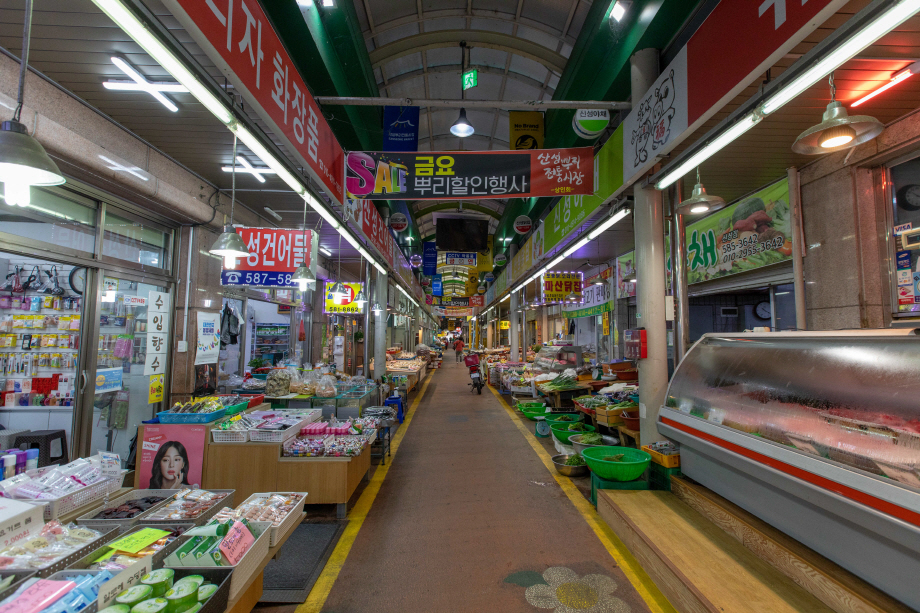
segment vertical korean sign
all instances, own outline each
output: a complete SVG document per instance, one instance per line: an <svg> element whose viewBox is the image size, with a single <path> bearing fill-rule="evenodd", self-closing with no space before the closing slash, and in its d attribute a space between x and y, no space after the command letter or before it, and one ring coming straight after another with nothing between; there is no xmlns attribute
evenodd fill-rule
<svg viewBox="0 0 920 613"><path fill-rule="evenodd" d="M344 203L344 152L262 8L258 0L165 0L164 4L223 73L268 124L271 131L284 136L294 155L326 189L339 204Z"/></svg>
<svg viewBox="0 0 920 613"><path fill-rule="evenodd" d="M159 375L165 373L166 355L168 349L170 298L168 293L150 291L147 300L147 316L148 320L146 340L147 344L144 372L144 376Z"/></svg>

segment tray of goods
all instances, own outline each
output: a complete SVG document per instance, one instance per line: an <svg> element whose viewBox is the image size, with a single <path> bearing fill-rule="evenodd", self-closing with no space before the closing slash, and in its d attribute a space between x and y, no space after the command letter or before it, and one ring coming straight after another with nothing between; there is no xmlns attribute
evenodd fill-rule
<svg viewBox="0 0 920 613"><path fill-rule="evenodd" d="M180 544L164 561L165 567L198 573L207 569L216 567L233 568L229 591L229 599L233 600L240 594L269 552L271 522L250 522L246 520L221 523L213 520L195 530L209 533L204 535L191 535L180 537ZM240 547L235 550L235 558L228 557L224 540L228 536L234 537ZM252 539L242 539L238 536L247 533Z"/></svg>
<svg viewBox="0 0 920 613"><path fill-rule="evenodd" d="M154 510L144 517L144 524L152 526L172 524L178 522L192 522L199 525L210 519L221 508L232 504L234 490L212 490L188 489L179 491L171 502Z"/></svg>
<svg viewBox="0 0 920 613"><path fill-rule="evenodd" d="M167 424L197 424L214 422L225 415L226 409L217 397L210 397L196 402L178 403L169 410L157 413L160 423Z"/></svg>
<svg viewBox="0 0 920 613"><path fill-rule="evenodd" d="M243 443L249 441L249 431L255 428L258 424L262 423L263 419L256 417L251 414L239 414L234 416L224 419L214 424L211 429L212 439L214 443Z"/></svg>
<svg viewBox="0 0 920 613"><path fill-rule="evenodd" d="M21 474L4 481L4 487L0 488L3 496L16 499L33 501L44 505L44 520L54 519L99 500L120 489L122 478L109 478L104 475L97 456L85 459L81 458L62 466L54 466L41 468L31 477Z"/></svg>
<svg viewBox="0 0 920 613"><path fill-rule="evenodd" d="M155 490L144 489L133 491L106 503L77 518L76 523L86 526L101 528L108 526L115 526L122 530L136 524L142 518L153 510L167 504L176 492L172 490Z"/></svg>
<svg viewBox="0 0 920 613"><path fill-rule="evenodd" d="M107 586L113 586L114 574L108 571L93 571L68 569L53 573L44 579L55 583L44 582L42 578L34 577L22 583L16 591L0 603L0 611L25 612L39 610L50 612L63 612L80 611L84 613L95 613L97 609L97 599ZM34 608L36 604L35 597L36 593L47 598L46 602L54 602L51 606L41 609L42 605Z"/></svg>
<svg viewBox="0 0 920 613"><path fill-rule="evenodd" d="M250 440L256 442L283 442L297 435L302 427L307 426L310 422L310 418L305 418L297 416L291 417L280 415L264 420L249 432Z"/></svg>
<svg viewBox="0 0 920 613"><path fill-rule="evenodd" d="M223 522L231 519L237 521L243 519L250 521L271 522L269 547L273 547L295 526L301 522L305 500L308 494L306 492L280 493L255 493L235 509L223 508L213 519Z"/></svg>
<svg viewBox="0 0 920 613"><path fill-rule="evenodd" d="M0 571L0 603L12 594L29 579L35 576L34 571L24 570L13 570L9 571Z"/></svg>
<svg viewBox="0 0 920 613"><path fill-rule="evenodd" d="M221 613L226 609L229 599L232 572L230 568L212 568L193 569L159 568L141 577L138 582L123 590L108 591L103 588L101 597L108 606L98 613L124 613L128 611L135 613Z"/></svg>
<svg viewBox="0 0 920 613"><path fill-rule="evenodd" d="M132 566L145 557L152 556L150 564L154 567L160 566L163 559L178 546L179 536L195 525L190 523L153 527L141 525L132 527L107 544L94 550L71 565L71 569L98 570L106 570L116 574Z"/></svg>
<svg viewBox="0 0 920 613"><path fill-rule="evenodd" d="M93 550L116 538L120 531L117 527L102 531L74 524L62 525L56 519L44 524L38 533L0 550L0 571L35 571L39 577L46 577L69 566Z"/></svg>

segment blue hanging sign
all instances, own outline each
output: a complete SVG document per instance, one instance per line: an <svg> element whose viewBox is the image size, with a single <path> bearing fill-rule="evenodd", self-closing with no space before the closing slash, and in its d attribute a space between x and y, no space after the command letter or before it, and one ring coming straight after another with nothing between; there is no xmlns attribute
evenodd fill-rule
<svg viewBox="0 0 920 613"><path fill-rule="evenodd" d="M432 295L439 297L443 295L443 291L442 274L437 274L432 276Z"/></svg>
<svg viewBox="0 0 920 613"><path fill-rule="evenodd" d="M419 106L384 106L384 127L383 150L389 152L413 152L418 151L419 125Z"/></svg>
<svg viewBox="0 0 920 613"><path fill-rule="evenodd" d="M423 244L423 274L427 276L435 275L437 270L437 258L438 252L436 242L432 241L428 241Z"/></svg>

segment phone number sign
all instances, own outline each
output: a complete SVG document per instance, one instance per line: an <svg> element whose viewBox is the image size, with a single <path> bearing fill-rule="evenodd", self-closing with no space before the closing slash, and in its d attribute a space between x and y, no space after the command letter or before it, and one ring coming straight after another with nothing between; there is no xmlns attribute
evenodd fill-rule
<svg viewBox="0 0 920 613"><path fill-rule="evenodd" d="M248 228L240 227L237 231L250 253L249 257L237 259L233 268L223 266L221 274L221 286L240 286L294 288L298 285L292 278L295 269L303 264L315 272L317 244L312 231L272 228Z"/></svg>

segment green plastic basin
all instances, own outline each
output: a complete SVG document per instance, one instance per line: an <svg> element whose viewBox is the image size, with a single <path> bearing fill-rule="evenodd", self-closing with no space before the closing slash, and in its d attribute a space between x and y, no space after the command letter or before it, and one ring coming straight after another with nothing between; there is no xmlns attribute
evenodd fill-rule
<svg viewBox="0 0 920 613"><path fill-rule="evenodd" d="M558 423L561 424L566 423L568 424L582 422L584 421L584 414L568 413L556 413L554 414L548 414L545 418L546 421L552 424ZM562 416L570 416L576 418L573 420L561 420Z"/></svg>
<svg viewBox="0 0 920 613"><path fill-rule="evenodd" d="M651 456L647 452L627 447L611 446L585 448L581 453L590 470L602 479L614 481L632 481L639 478L647 468L651 460ZM622 460L617 462L604 459L619 454L624 454Z"/></svg>
<svg viewBox="0 0 920 613"><path fill-rule="evenodd" d="M583 434L596 431L595 427L588 425L584 425L584 430L574 431L568 430L570 423L581 423L579 422L561 422L557 423L551 423L550 427L554 437L564 444L569 445L569 436Z"/></svg>
<svg viewBox="0 0 920 613"><path fill-rule="evenodd" d="M532 421L537 421L537 417L541 417L546 414L546 407L539 407L532 410L526 409L521 409L521 413L527 418Z"/></svg>

